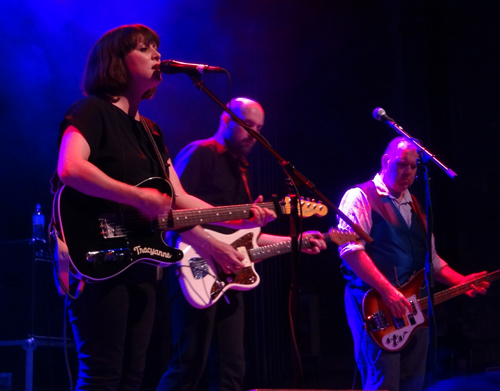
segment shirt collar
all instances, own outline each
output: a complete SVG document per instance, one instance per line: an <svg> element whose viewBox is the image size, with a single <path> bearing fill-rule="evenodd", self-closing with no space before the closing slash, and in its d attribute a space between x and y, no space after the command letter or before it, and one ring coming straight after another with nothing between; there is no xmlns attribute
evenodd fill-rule
<svg viewBox="0 0 500 391"><path fill-rule="evenodd" d="M374 183L376 188L377 193L381 196L387 196L397 201L398 200L392 195L391 195L386 185L383 181L379 173L377 173L373 180ZM402 197L401 201L398 201L401 204L407 203L411 203L412 202L412 198L410 193L409 190L405 190Z"/></svg>
<svg viewBox="0 0 500 391"><path fill-rule="evenodd" d="M227 151L227 149L225 145L220 143L220 142L213 137L209 138L208 141L214 145L218 154L222 154Z"/></svg>
<svg viewBox="0 0 500 391"><path fill-rule="evenodd" d="M229 154L240 166L246 169L248 169L249 165L249 163L245 156L243 156L239 158L234 158L225 145L220 143L218 140L213 137L209 139L215 145L217 153L221 155L225 153Z"/></svg>

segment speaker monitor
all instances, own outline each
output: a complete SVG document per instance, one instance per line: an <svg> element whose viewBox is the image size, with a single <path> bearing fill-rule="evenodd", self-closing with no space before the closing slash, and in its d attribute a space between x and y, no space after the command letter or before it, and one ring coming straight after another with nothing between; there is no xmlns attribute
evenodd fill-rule
<svg viewBox="0 0 500 391"><path fill-rule="evenodd" d="M53 278L52 257L46 244L29 240L21 240L17 241L0 242L0 340L19 340L34 336L63 337L64 307L64 300L59 296Z"/></svg>
<svg viewBox="0 0 500 391"><path fill-rule="evenodd" d="M65 359L63 345L64 309L64 300L59 296L54 281L51 254L46 244L29 240L0 242L0 373L13 384L6 389L15 391L32 390L34 384L37 390L55 390L68 388L68 380L65 368Z"/></svg>

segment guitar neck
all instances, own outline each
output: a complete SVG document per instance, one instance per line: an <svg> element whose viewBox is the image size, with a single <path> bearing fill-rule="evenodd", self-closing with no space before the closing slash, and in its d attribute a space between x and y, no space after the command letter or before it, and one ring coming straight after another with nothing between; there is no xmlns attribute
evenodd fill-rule
<svg viewBox="0 0 500 391"><path fill-rule="evenodd" d="M482 282L491 282L496 280L500 278L500 269L484 276L468 282L450 288L440 292L434 294L434 304L439 304L453 298L457 296L465 293L470 289L470 284L478 284ZM424 310L428 308L428 297L425 297L418 300L421 309Z"/></svg>
<svg viewBox="0 0 500 391"><path fill-rule="evenodd" d="M192 209L172 210L168 215L160 216L158 220L159 228L163 230L172 230L204 224L243 219L247 219L253 216L252 215L251 208L255 205L251 204L247 204L243 205L224 206L202 209ZM276 211L276 207L274 203L271 202L255 204L263 208L267 208L278 213L283 211Z"/></svg>
<svg viewBox="0 0 500 391"><path fill-rule="evenodd" d="M251 249L248 251L251 260L255 262L274 256L291 252L291 240L281 242ZM308 237L302 238L302 248L308 248L313 247ZM321 233L322 237L326 243L333 242L329 234L330 233Z"/></svg>

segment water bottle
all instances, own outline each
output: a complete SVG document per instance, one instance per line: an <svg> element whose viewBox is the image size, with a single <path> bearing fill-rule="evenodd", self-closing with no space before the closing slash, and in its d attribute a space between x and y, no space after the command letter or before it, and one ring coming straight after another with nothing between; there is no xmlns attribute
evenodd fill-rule
<svg viewBox="0 0 500 391"><path fill-rule="evenodd" d="M44 236L44 232L45 218L42 211L41 206L42 205L38 204L36 206L35 212L33 213L32 220L33 229L32 240L35 241L41 241L45 242Z"/></svg>

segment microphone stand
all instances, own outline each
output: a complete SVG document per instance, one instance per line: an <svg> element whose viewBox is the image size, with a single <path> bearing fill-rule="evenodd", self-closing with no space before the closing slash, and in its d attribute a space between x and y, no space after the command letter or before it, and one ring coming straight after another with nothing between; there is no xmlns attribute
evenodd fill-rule
<svg viewBox="0 0 500 391"><path fill-rule="evenodd" d="M287 176L295 187L305 186L334 211L368 244L374 241L361 227L352 221L318 190L314 184L303 175L288 161L283 158L273 149L269 143L260 133L256 132L247 125L238 117L208 89L205 86L198 71L194 71L188 73L196 88L204 92L222 108L226 112L230 115L233 121L243 128L268 150L278 161ZM291 320L292 333L295 333L296 327L298 323L297 309L298 283L298 238L295 221L298 220L297 207L293 208L294 203L296 207L298 202L296 195L292 195L291 200L292 213L290 218L291 228L292 264L291 301L294 307L295 319ZM300 387L302 384L302 369L300 361L300 356L297 354L298 371L296 373L296 382ZM295 220L293 215L297 216Z"/></svg>
<svg viewBox="0 0 500 391"><path fill-rule="evenodd" d="M434 375L433 371L437 363L437 328L434 310L434 290L435 286L434 275L434 269L432 259L432 243L433 219L432 206L430 192L430 180L428 166L427 164L428 160L422 151L419 151L420 161L424 170L425 194L425 204L427 231L426 233L427 249L425 268L425 275L428 299L429 302L427 312L429 324L429 354L428 352L429 361L428 366L429 380L431 387L434 386Z"/></svg>
<svg viewBox="0 0 500 391"><path fill-rule="evenodd" d="M438 160L435 155L421 145L419 141L411 136L399 125L390 117L385 116L386 120L385 123L394 130L416 146L419 154L419 159L425 174L425 187L426 195L425 200L426 220L427 230L426 234L427 250L425 268L426 285L428 297L429 342L429 360L428 365L430 386L434 385L433 371L436 366L437 335L436 330L436 323L434 311L434 270L432 260L432 246L433 218L430 188L430 180L427 163L428 161L432 161L452 179L456 178L457 174Z"/></svg>

